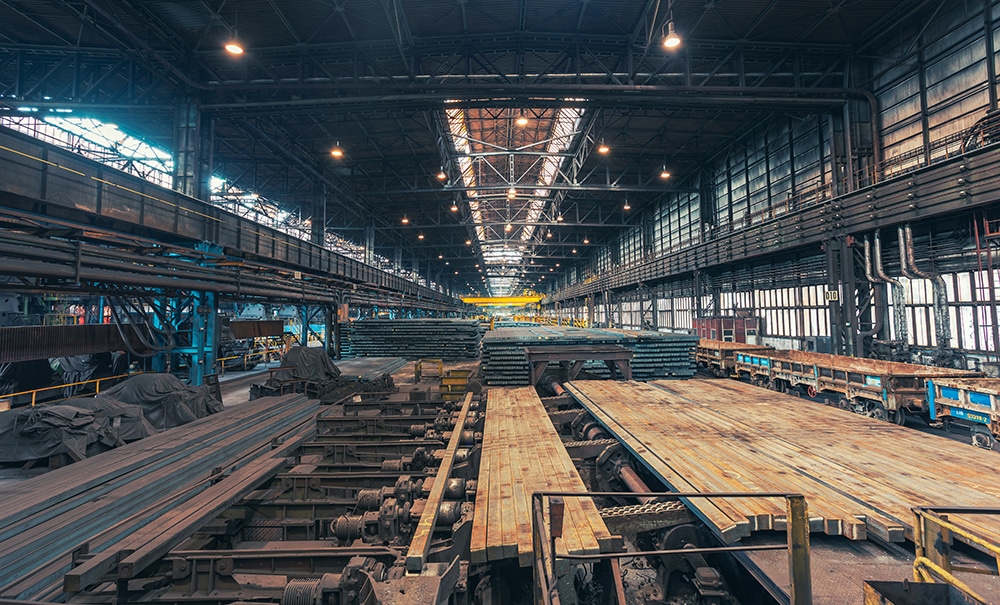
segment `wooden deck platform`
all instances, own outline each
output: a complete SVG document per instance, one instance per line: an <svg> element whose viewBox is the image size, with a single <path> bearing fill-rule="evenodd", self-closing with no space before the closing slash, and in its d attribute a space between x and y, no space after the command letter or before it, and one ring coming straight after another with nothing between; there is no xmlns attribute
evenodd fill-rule
<svg viewBox="0 0 1000 605"><path fill-rule="evenodd" d="M1000 493L994 474L1000 460L998 454L830 407L734 381L710 380L658 381L650 384L583 381L568 384L568 391L669 486L680 491L761 491L802 493L807 497L812 531L861 540L871 536L895 543L912 537L912 505L995 506ZM752 499L694 500L688 503L726 542L734 542L756 530L785 529L784 503L778 500ZM1000 519L981 517L974 520L991 539L1000 541Z"/></svg>
<svg viewBox="0 0 1000 605"><path fill-rule="evenodd" d="M531 494L540 491L587 491L534 389L528 388L491 388L488 392L485 427L471 542L471 563L480 563L516 558L521 566L529 566L532 560ZM557 553L592 554L617 548L619 542L609 532L592 500L588 498L565 498L564 538L557 540Z"/></svg>

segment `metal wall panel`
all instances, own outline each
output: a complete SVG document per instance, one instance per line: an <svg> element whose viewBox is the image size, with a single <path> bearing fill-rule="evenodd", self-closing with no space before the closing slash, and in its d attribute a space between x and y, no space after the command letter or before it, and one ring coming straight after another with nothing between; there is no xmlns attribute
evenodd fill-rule
<svg viewBox="0 0 1000 605"><path fill-rule="evenodd" d="M92 324L87 325L53 326L21 326L0 328L0 363L17 362L125 350L125 344L120 335L116 326L108 324ZM134 336L129 337L134 349L139 353L146 350ZM124 326L125 333L130 334L131 326Z"/></svg>

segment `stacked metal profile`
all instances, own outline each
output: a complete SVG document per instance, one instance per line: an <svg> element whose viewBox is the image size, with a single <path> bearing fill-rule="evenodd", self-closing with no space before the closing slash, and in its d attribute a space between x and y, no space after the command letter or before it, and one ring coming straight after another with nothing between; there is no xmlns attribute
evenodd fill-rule
<svg viewBox="0 0 1000 605"><path fill-rule="evenodd" d="M200 527L278 472L286 463L285 455L316 431L314 419L319 407L318 400L307 400L302 394L259 399L3 489L4 505L0 515L0 599L55 601L62 598L63 589L75 591L118 573L139 574ZM82 547L89 548L89 557L78 559Z"/></svg>
<svg viewBox="0 0 1000 605"><path fill-rule="evenodd" d="M621 345L633 351L632 370L634 380L645 381L664 378L685 378L695 375L695 351L699 337L686 333L673 333L546 326L532 327L499 328L485 334L482 343L482 376L487 385L527 385L530 380L530 370L524 350L526 346L540 345L555 346ZM609 377L609 371L602 362L585 364L585 369L601 377Z"/></svg>
<svg viewBox="0 0 1000 605"><path fill-rule="evenodd" d="M393 374L408 364L406 359L399 357L365 357L338 361L334 363L344 376L348 376L371 380L375 379L385 374Z"/></svg>
<svg viewBox="0 0 1000 605"><path fill-rule="evenodd" d="M475 320L443 319L366 319L341 324L341 357L403 357L409 359L430 358L453 359L469 359L478 357L481 335L479 322Z"/></svg>

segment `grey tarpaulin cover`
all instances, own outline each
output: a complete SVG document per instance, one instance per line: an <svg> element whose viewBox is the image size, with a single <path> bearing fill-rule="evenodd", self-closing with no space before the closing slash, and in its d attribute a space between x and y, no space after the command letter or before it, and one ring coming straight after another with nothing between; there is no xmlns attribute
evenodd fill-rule
<svg viewBox="0 0 1000 605"><path fill-rule="evenodd" d="M309 382L318 383L339 377L341 372L333 363L324 349L316 347L310 348L300 346L291 348L282 360L281 368L286 368L274 372L273 379L279 381L297 379L305 380Z"/></svg>
<svg viewBox="0 0 1000 605"><path fill-rule="evenodd" d="M223 406L209 394L208 388L187 385L171 374L157 373L148 373L134 376L122 383L102 392L105 396L114 398L126 403L141 406L146 418L156 429L160 431L187 423L214 413L222 411Z"/></svg>
<svg viewBox="0 0 1000 605"><path fill-rule="evenodd" d="M95 398L71 399L60 403L17 409L0 414L0 462L21 462L40 459L59 454L67 454L76 459L81 459L108 449L155 434L155 429L144 419L142 408L99 395Z"/></svg>

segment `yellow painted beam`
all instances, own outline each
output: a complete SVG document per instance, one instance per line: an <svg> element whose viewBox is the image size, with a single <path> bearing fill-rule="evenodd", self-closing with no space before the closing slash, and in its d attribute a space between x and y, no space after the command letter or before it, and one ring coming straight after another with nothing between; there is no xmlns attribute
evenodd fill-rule
<svg viewBox="0 0 1000 605"><path fill-rule="evenodd" d="M462 301L467 304L472 304L480 306L520 306L538 303L543 297L540 295L527 295L525 296L491 297L462 297Z"/></svg>

